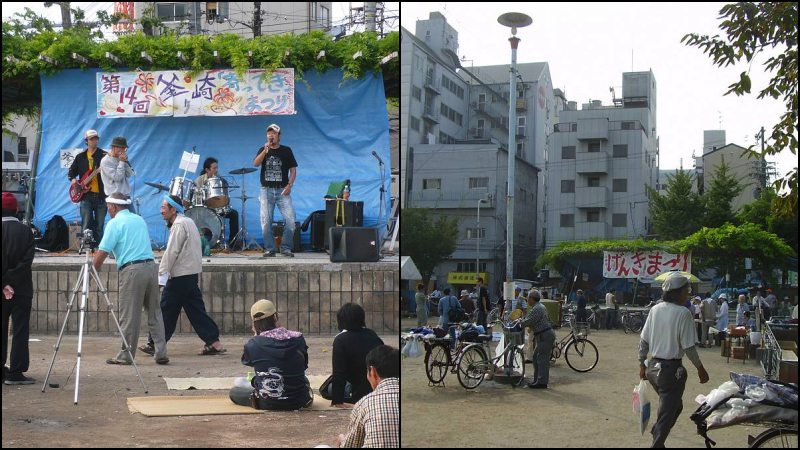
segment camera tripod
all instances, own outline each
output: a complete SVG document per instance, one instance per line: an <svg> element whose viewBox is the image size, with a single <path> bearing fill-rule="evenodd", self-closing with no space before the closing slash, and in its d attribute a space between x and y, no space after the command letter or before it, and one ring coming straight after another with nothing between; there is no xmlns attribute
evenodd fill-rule
<svg viewBox="0 0 800 450"><path fill-rule="evenodd" d="M90 256L96 245L92 242L93 238L90 231L86 229L79 252L83 252L86 256L78 278L67 306L67 313L60 331L51 362L42 387L42 393L46 388L55 360L58 353L65 329L68 322L74 300L80 291L81 299L79 307L80 313L79 317L77 359L75 384L74 405L78 404L81 356L82 352L82 341L89 288L89 276L93 278L104 298L113 318L124 345L123 349L128 352L130 359L145 393L149 392L143 381L137 366L130 351L130 347L122 331L113 306L107 295L107 291L103 286L98 274L92 263ZM85 249L86 245L90 249Z"/></svg>

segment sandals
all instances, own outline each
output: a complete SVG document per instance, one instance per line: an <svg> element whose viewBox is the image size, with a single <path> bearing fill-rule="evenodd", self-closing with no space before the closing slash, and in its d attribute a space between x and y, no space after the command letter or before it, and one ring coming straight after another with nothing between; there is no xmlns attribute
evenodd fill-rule
<svg viewBox="0 0 800 450"><path fill-rule="evenodd" d="M142 352L152 356L154 356L155 352L155 348L149 344L138 346L138 350L142 351Z"/></svg>
<svg viewBox="0 0 800 450"><path fill-rule="evenodd" d="M215 349L213 346L209 345L205 345L202 351L202 352L198 354L202 356L209 355L216 355L225 353L228 351L224 348L223 348L219 350Z"/></svg>
<svg viewBox="0 0 800 450"><path fill-rule="evenodd" d="M132 362L123 360L121 360L114 358L110 358L106 360L106 363L112 365L132 365Z"/></svg>

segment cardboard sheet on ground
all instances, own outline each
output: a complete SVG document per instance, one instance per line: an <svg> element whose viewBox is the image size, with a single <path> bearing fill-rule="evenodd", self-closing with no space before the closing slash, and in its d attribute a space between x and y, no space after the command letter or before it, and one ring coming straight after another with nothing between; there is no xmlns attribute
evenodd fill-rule
<svg viewBox="0 0 800 450"><path fill-rule="evenodd" d="M228 390L234 386L235 381L235 377L205 378L201 377L193 378L169 378L165 377L164 379L169 390L187 390L191 389L202 390ZM307 375L312 389L317 391L327 377L323 375Z"/></svg>
<svg viewBox="0 0 800 450"><path fill-rule="evenodd" d="M186 416L208 415L251 414L269 413L274 414L283 414L283 411L263 411L234 404L227 395L219 395L215 396L202 396L182 397L170 396L136 397L128 398L128 408L133 413L137 412L149 417ZM330 401L324 399L315 394L312 407L302 410L311 411L327 411L334 410L338 411L341 409L330 406Z"/></svg>

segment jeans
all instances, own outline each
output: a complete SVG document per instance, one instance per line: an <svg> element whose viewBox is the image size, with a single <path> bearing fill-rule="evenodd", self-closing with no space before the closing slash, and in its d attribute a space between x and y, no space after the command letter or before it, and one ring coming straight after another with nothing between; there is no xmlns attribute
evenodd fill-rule
<svg viewBox="0 0 800 450"><path fill-rule="evenodd" d="M293 247L293 238L295 227L295 213L290 195L280 195L284 188L274 188L262 187L259 198L261 206L261 213L260 218L265 251L275 251L275 240L272 229L275 206L277 205L286 225L284 227L281 244L281 251L290 252Z"/></svg>
<svg viewBox="0 0 800 450"><path fill-rule="evenodd" d="M88 192L80 203L80 210L82 225L81 231L91 228L95 235L95 239L98 243L101 241L103 232L105 219L107 212L107 208L106 203L99 193Z"/></svg>
<svg viewBox="0 0 800 450"><path fill-rule="evenodd" d="M607 308L606 311L606 329L616 328L616 326L617 310L614 308Z"/></svg>

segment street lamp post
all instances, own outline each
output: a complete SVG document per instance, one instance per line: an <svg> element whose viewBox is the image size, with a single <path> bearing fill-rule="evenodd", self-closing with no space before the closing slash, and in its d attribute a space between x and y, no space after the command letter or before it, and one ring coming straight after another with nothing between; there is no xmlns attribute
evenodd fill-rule
<svg viewBox="0 0 800 450"><path fill-rule="evenodd" d="M479 262L480 257L479 256L481 235L480 230L480 207L481 203L488 203L488 201L482 198L478 200L477 213L477 217L476 236L477 240L476 249L476 281L480 275Z"/></svg>
<svg viewBox="0 0 800 450"><path fill-rule="evenodd" d="M516 141L515 143L516 119L516 57L518 44L520 39L516 37L517 28L525 27L532 23L532 19L525 14L512 12L503 14L497 19L500 24L511 28L512 36L509 40L512 52L510 76L509 111L509 129L507 150L508 154L508 165L507 210L506 263L506 280L504 284L504 299L511 298L514 292L513 281L513 244L514 236L513 231L514 209Z"/></svg>

